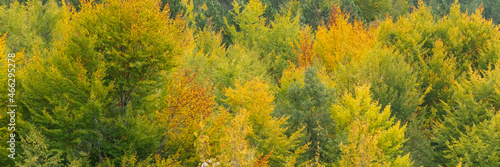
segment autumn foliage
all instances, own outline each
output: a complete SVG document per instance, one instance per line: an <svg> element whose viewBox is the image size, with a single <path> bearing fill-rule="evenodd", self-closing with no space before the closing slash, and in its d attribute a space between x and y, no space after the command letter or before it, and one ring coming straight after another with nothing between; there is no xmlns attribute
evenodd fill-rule
<svg viewBox="0 0 500 167"><path fill-rule="evenodd" d="M7 142L13 130L0 126L0 166L245 166L500 166L500 137L500 33L494 0L459 1L359 0L285 0L281 1L263 0L228 1L218 0L65 0L17 0L0 2L0 59L1 105L11 104L9 96L15 96L16 112L16 159L8 158ZM0 115L2 126L10 123L12 118L5 107ZM5 56L15 52L15 73ZM15 93L6 83L15 74Z"/></svg>

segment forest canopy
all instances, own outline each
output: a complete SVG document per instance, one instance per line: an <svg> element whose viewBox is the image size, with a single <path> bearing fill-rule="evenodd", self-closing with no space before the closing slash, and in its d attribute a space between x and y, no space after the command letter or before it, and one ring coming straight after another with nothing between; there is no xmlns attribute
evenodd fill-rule
<svg viewBox="0 0 500 167"><path fill-rule="evenodd" d="M203 166L491 166L500 166L500 68L500 0L257 0L1 0L0 5L0 71L2 112L0 116L0 166Z"/></svg>

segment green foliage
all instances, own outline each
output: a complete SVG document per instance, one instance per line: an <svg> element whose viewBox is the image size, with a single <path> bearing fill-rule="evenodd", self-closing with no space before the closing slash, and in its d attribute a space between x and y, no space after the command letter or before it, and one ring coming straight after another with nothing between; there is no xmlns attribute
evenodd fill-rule
<svg viewBox="0 0 500 167"><path fill-rule="evenodd" d="M142 111L137 111L135 107L144 109L150 99L145 97L149 96L154 90L151 86L159 86L162 72L169 69L175 64L172 58L180 55L185 42L183 36L173 37L183 31L181 21L168 20L168 14L159 12L158 2L152 1L145 1L137 2L127 1L124 8L119 7L126 1L108 1L105 6L101 4L84 3L81 12L74 14L65 13L63 40L56 44L59 50L40 53L54 56L44 56L34 55L23 76L22 84L24 92L23 101L26 120L40 127L42 133L52 139L48 146L52 149L64 150L63 157L70 156L79 157L81 152L89 155L92 163L103 162L104 157L119 158L127 152L137 151L141 159L147 156L158 147L159 141L156 129L149 123L151 118ZM67 164L69 159L65 159L63 163ZM70 91L61 93L61 89Z"/></svg>
<svg viewBox="0 0 500 167"><path fill-rule="evenodd" d="M497 0L460 0L459 3L461 4L460 11L472 13L473 12L477 9L480 8L484 8L484 13L483 11L482 16L486 19L491 19L497 24L500 22L500 18L498 12L492 12L494 11L498 11L499 8L500 10L499 1ZM450 14L450 9L454 2L458 2L455 0L427 0L423 1L425 2L427 6L433 6L432 13L437 16L440 17ZM416 5L418 1L416 0L409 1Z"/></svg>
<svg viewBox="0 0 500 167"><path fill-rule="evenodd" d="M500 105L497 100L500 96L498 89L500 83L499 80L499 69L494 70L488 70L481 73L470 71L467 77L462 77L459 81L455 82L452 88L451 88L454 93L450 100L442 102L443 107L447 114L445 118L437 124L434 134L433 141L438 144L435 146L436 150L436 160L442 164L449 164L457 161L448 161L446 155L453 141L457 140L470 129L475 125L478 125L487 120L491 119Z"/></svg>
<svg viewBox="0 0 500 167"><path fill-rule="evenodd" d="M405 63L401 55L388 49L384 49L379 51L373 51L371 56L364 59L360 68L364 70L365 76L371 81L371 91L373 94L373 98L378 100L382 107L391 106L392 115L401 120L408 120L409 116L416 112L418 108L420 96L418 89L417 75L413 68L409 64ZM364 66L367 69L363 69Z"/></svg>
<svg viewBox="0 0 500 167"><path fill-rule="evenodd" d="M292 13L290 9L283 9L280 14L276 15L274 21L272 21L268 24L266 24L266 18L262 17L266 8L262 3L257 0L252 0L244 6L244 10L237 2L233 3L234 9L234 13L232 13L235 24L231 25L226 21L226 25L228 28L228 32L231 38L235 43L244 45L245 46L252 50L256 50L258 54L258 60L259 60L266 64L267 71L273 79L277 79L281 77L281 73L288 65L290 61L296 62L296 58L294 54L292 43L298 39L300 29L298 16L292 16Z"/></svg>
<svg viewBox="0 0 500 167"><path fill-rule="evenodd" d="M63 157L70 156L79 157L81 152L87 155L92 153L99 152L98 144L101 138L98 128L101 128L106 106L109 102L109 98L108 94L112 87L104 85L103 80L104 67L102 62L89 78L87 75L88 70L83 67L83 63L79 61L73 60L61 53L54 53L55 55L44 60L38 55L33 55L32 59L26 64L26 72L24 72L17 78L22 78L21 83L23 92L20 96L23 107L20 112L23 114L23 119L37 126L43 135L51 139L47 144L47 148L63 150ZM61 90L70 90L66 92L61 92ZM94 159L98 157L90 157Z"/></svg>
<svg viewBox="0 0 500 167"><path fill-rule="evenodd" d="M309 66L303 73L303 78L297 81L289 83L289 86L284 86L278 91L281 93L277 95L277 99L275 111L276 115L283 116L289 116L288 122L290 127L289 132L294 132L305 127L305 136L301 140L312 144L306 153L306 159L313 159L316 155L317 150L319 146L320 159L321 163L331 163L336 159L332 159L334 153L332 152L335 146L332 140L329 136L333 135L333 122L330 118L328 112L333 101L333 89L329 87L319 78L317 70Z"/></svg>
<svg viewBox="0 0 500 167"><path fill-rule="evenodd" d="M456 164L460 162L465 166L495 166L500 165L499 157L500 153L500 140L498 136L500 127L499 123L500 119L500 114L498 111L491 119L483 121L479 124L473 126L466 129L466 133L461 133L459 138L455 139L451 142L447 143L450 150L446 152L445 158L449 159L449 164Z"/></svg>
<svg viewBox="0 0 500 167"><path fill-rule="evenodd" d="M350 4L349 8L353 9L357 9L355 13L353 13L358 19L363 20L367 22L370 22L383 19L386 15L388 15L395 18L408 12L409 7L406 0L349 0L343 0L343 4Z"/></svg>
<svg viewBox="0 0 500 167"><path fill-rule="evenodd" d="M371 83L371 90L374 99L378 100L383 107L390 105L391 109L392 115L401 120L406 121L408 120L409 116L416 112L419 104L420 94L417 79L417 75L413 68L409 64L404 61L404 57L388 48L371 50L359 63L352 63L347 65L339 66L340 70L336 71L334 77L338 89L343 92L347 91L352 92L354 88L364 83Z"/></svg>
<svg viewBox="0 0 500 167"><path fill-rule="evenodd" d="M128 104L131 103L139 107L143 97L153 90L145 88L149 86L158 86L158 80L162 72L171 68L176 65L175 59L182 54L182 48L188 44L182 21L169 19L167 11L159 12L159 2L151 0L152 1L112 1L106 2L106 8L101 4L95 6L90 3L82 4L82 11L74 16L72 35L68 37L66 54L73 56L89 64L86 68L91 69L95 68L94 64L99 61L106 61L106 78L107 82L114 81L117 102L120 107L120 112L124 113ZM79 52L90 53L80 55ZM124 3L128 5L120 7ZM81 45L86 42L88 45Z"/></svg>
<svg viewBox="0 0 500 167"><path fill-rule="evenodd" d="M15 52L25 51L27 57L30 57L35 49L49 49L54 47L54 40L60 33L58 28L61 20L62 20L65 6L61 7L53 0L51 0L44 4L40 1L36 0L29 0L25 4L15 1L8 6L3 4L0 8L0 34L7 34L7 43L6 52L10 53Z"/></svg>
<svg viewBox="0 0 500 167"><path fill-rule="evenodd" d="M222 101L224 98L223 90L228 87L233 87L237 79L245 83L255 77L265 80L269 80L265 64L258 59L258 53L255 52L240 44L234 44L226 49L222 43L222 37L220 33L213 32L208 29L203 30L198 33L195 39L196 46L191 53L184 57L183 63L185 67L197 71L199 74L199 82L210 82L214 87L214 93L219 104L224 105Z"/></svg>
<svg viewBox="0 0 500 167"><path fill-rule="evenodd" d="M310 0L308 1L300 1L301 8L301 23L308 25L309 25L314 29L326 23L329 17L330 11L331 13L331 8L334 2L335 1L329 0Z"/></svg>
<svg viewBox="0 0 500 167"><path fill-rule="evenodd" d="M450 88L455 78L462 76L471 68L474 70L486 70L490 64L498 60L498 28L492 25L492 23L482 18L479 9L475 14L471 15L460 12L458 3L452 6L450 15L436 21L428 8L421 2L419 8L407 17L403 17L394 23L387 21L383 22L378 30L378 37L384 45L393 46L406 57L406 61L413 65L417 66L421 92L431 90L426 95L422 104L424 106L428 105L432 108L436 108L438 117L442 117L445 113L440 103L441 100L445 101L451 97L453 93Z"/></svg>
<svg viewBox="0 0 500 167"><path fill-rule="evenodd" d="M18 166L56 166L63 161L62 156L61 150L55 149L48 149L45 138L40 132L33 127L32 126L28 133L25 137L21 137L21 145L24 150L23 155L18 158L25 160L22 162L16 162L17 167Z"/></svg>
<svg viewBox="0 0 500 167"><path fill-rule="evenodd" d="M421 110L420 113L415 114L409 118L410 122L408 122L407 127L405 132L405 136L407 140L404 144L402 149L404 153L402 154L410 154L410 159L414 162L414 166L438 166L434 160L434 149L431 145L432 140L430 138L431 130L427 128L426 124L426 115L427 110Z"/></svg>

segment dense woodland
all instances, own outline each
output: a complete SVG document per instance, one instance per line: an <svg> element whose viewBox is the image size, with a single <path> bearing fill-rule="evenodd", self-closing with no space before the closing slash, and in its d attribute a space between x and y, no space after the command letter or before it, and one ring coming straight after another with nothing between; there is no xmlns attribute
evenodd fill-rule
<svg viewBox="0 0 500 167"><path fill-rule="evenodd" d="M500 0L426 0L233 0L105 0L99 1L57 0L3 0L0 9L0 83L2 113L0 119L0 166L244 166L445 166L500 166L500 69L496 68L500 65ZM7 127L11 118L6 107L13 95L16 104L15 159L9 158L8 141L12 132ZM8 88L8 53L15 53L15 96Z"/></svg>

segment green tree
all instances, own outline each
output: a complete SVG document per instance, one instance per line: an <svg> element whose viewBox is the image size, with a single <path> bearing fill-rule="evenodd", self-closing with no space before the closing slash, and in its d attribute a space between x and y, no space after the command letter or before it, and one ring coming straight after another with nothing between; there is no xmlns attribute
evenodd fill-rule
<svg viewBox="0 0 500 167"><path fill-rule="evenodd" d="M39 50L50 49L54 47L54 41L60 33L60 25L63 18L64 12L67 9L65 5L59 6L55 0L50 0L46 3L42 3L42 1L36 0L30 0L25 3L21 3L14 1L8 6L4 4L0 8L0 34L7 34L7 42L6 51L10 53L15 52L25 51L27 57L30 57L35 50Z"/></svg>
<svg viewBox="0 0 500 167"><path fill-rule="evenodd" d="M288 123L290 128L288 133L294 132L305 127L305 135L301 140L307 143L311 143L310 148L306 151L305 160L299 161L302 162L316 158L316 153L320 153L320 163L332 163L335 159L331 157L335 157L334 148L336 147L333 141L330 137L334 132L333 128L333 122L329 115L329 110L333 100L333 88L327 86L326 82L321 79L316 69L309 67L303 71L296 70L303 75L296 79L291 79L292 82L287 83L282 80L281 88L278 92L275 111L275 114L279 116L289 116Z"/></svg>
<svg viewBox="0 0 500 167"><path fill-rule="evenodd" d="M464 134L468 133L471 128L491 119L496 112L496 109L500 107L500 103L496 100L500 98L498 90L500 82L499 78L500 74L498 69L497 69L480 72L469 71L468 77L462 77L453 84L452 90L454 93L450 100L442 102L443 108L446 112L447 115L435 126L432 140L436 143L435 150L436 161L441 164L452 164L457 162L456 157L447 156L451 146L457 140Z"/></svg>
<svg viewBox="0 0 500 167"><path fill-rule="evenodd" d="M449 88L455 78L465 74L471 68L474 70L486 70L491 63L497 61L498 57L498 32L493 24L481 17L481 11L479 10L474 14L470 15L460 12L458 2L452 6L450 15L436 21L433 17L430 10L421 2L419 8L407 17L403 17L394 23L387 21L383 22L378 29L378 39L385 45L393 46L406 57L406 61L411 64L417 66L418 75L422 93L430 89L426 96L422 105L436 108L438 116L444 115L444 111L440 106L440 100L446 100L451 97L452 93Z"/></svg>
<svg viewBox="0 0 500 167"><path fill-rule="evenodd" d="M64 151L57 149L50 149L47 145L47 138L40 133L34 126L30 127L26 136L21 138L20 146L24 149L23 154L17 158L24 160L22 161L16 161L16 166L60 166L63 161L62 152ZM75 167L80 166L84 166L88 165L87 158L84 154L80 159L75 159L70 162L67 166Z"/></svg>
<svg viewBox="0 0 500 167"><path fill-rule="evenodd" d="M419 100L421 96L418 85L418 81L417 72L409 64L404 61L404 57L399 53L387 48L374 48L361 58L360 63L352 63L345 65L341 65L338 70L334 72L336 87L339 91L344 92L348 91L351 92L357 87L365 83L371 83L370 91L373 93L373 99L377 100L383 107L390 105L391 107L391 114L399 120L405 121L409 121L409 117L416 112L419 106Z"/></svg>
<svg viewBox="0 0 500 167"><path fill-rule="evenodd" d="M492 19L494 23L498 24L500 22L498 13L492 11L496 11L500 8L498 0L461 0L457 2L461 3L460 12L467 12L471 13L479 8L484 8L484 12L482 14L485 19ZM426 6L432 6L432 13L438 17L442 17L446 15L450 14L450 7L458 0L425 0ZM411 0L410 3L414 4L414 6L417 6L418 0Z"/></svg>
<svg viewBox="0 0 500 167"><path fill-rule="evenodd" d="M43 59L37 54L33 55L31 60L27 62L23 73L19 75L21 88L22 92L19 97L23 107L19 108L24 120L32 124L37 126L42 134L51 140L47 141L47 146L49 150L55 149L62 150L63 164L68 164L66 157L78 158L82 155L89 155L92 160L98 161L101 157L100 143L103 140L98 128L101 126L105 112L105 109L109 102L108 95L112 87L104 85L104 66L102 62L89 78L87 76L89 71L83 67L85 65L81 61L75 60L63 53L59 52L53 52L54 55ZM23 136L28 134L20 134Z"/></svg>
<svg viewBox="0 0 500 167"><path fill-rule="evenodd" d="M406 0L342 0L342 4L345 4L346 7L350 8L353 13L351 13L353 16L357 16L357 19L362 20L368 23L377 20L381 20L387 15L392 16L390 17L396 18L402 15L407 13L409 9L409 6Z"/></svg>
<svg viewBox="0 0 500 167"><path fill-rule="evenodd" d="M81 151L90 156L91 165L104 162L107 156L115 164L136 154L139 161L148 157L159 148L161 137L152 123L154 107L161 102L154 98L157 88L162 89L165 72L175 66L185 47L190 44L190 36L183 20L170 20L167 9L161 12L159 1L139 1L117 0L98 4L90 1L82 3L81 12L71 13L65 11L62 23L62 31L53 51L41 52L32 59L23 76L23 103L24 119L40 127L41 133L52 140L48 145L50 149L61 149L65 158L62 164L68 164L68 157L79 157ZM54 56L40 56L44 54Z"/></svg>
<svg viewBox="0 0 500 167"><path fill-rule="evenodd" d="M101 4L86 3L82 5L82 10L75 15L72 19L72 35L68 35L65 53L90 63L87 69L94 69L93 64L99 61L109 62L106 65L106 79L108 82L113 81L116 94L114 103L117 103L119 107L119 113L124 113L128 104L131 103L138 107L143 97L150 93L151 89L147 89L148 86L157 86L160 76L163 71L168 70L177 64L176 60L182 53L183 47L189 44L188 35L184 29L184 22L180 20L175 20L169 19L168 10L160 11L159 1L150 0L152 1L108 1L105 6ZM117 7L122 4L127 4L123 7ZM88 43L85 45L80 45L84 43Z"/></svg>
<svg viewBox="0 0 500 167"><path fill-rule="evenodd" d="M296 58L294 52L292 43L297 40L300 32L299 16L292 16L292 12L291 9L283 9L279 14L275 16L275 19L268 24L265 21L269 19L262 16L266 8L259 0L250 0L248 4L244 5L243 7L235 1L233 4L234 8L234 12L231 13L234 20L234 24L229 24L226 19L227 30L234 43L241 44L252 50L255 50L258 54L258 60L262 61L266 66L267 71L273 80L281 77L281 73L288 65L289 61L296 62Z"/></svg>
<svg viewBox="0 0 500 167"><path fill-rule="evenodd" d="M497 110L497 113L490 119L484 121L479 124L467 128L465 133L461 133L459 138L455 139L451 142L447 143L449 149L446 153L445 157L450 160L448 164L456 164L460 162L465 166L496 166L500 165L499 157L500 153L500 140L498 136L500 132L499 129L500 114Z"/></svg>

